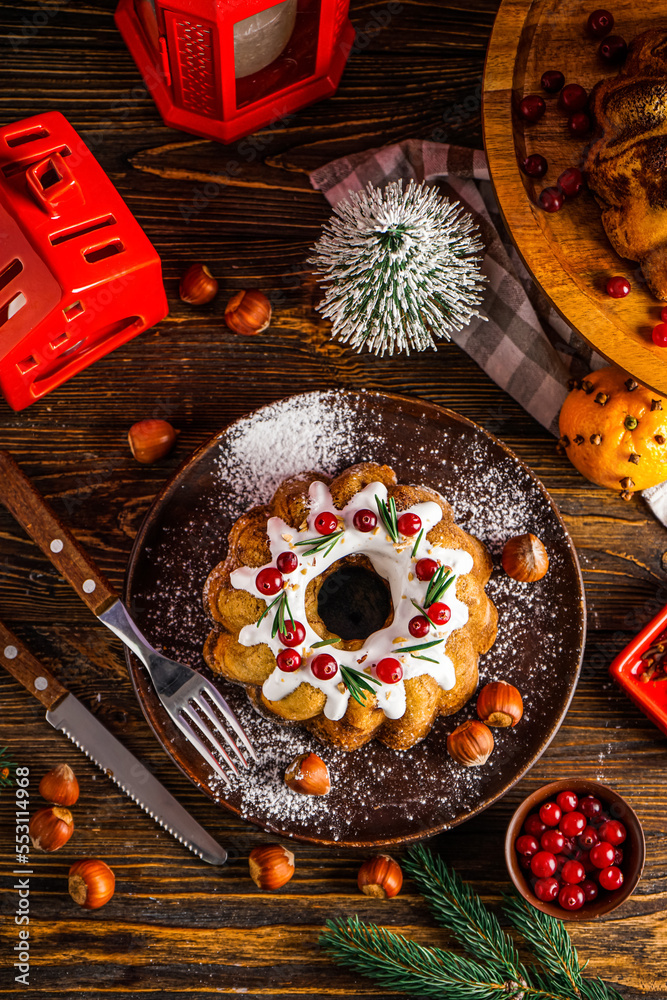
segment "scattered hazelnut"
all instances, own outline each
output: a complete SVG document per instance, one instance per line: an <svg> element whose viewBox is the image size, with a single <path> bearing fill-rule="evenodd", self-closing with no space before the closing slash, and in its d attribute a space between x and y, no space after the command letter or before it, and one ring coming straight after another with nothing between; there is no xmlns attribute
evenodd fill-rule
<svg viewBox="0 0 667 1000"><path fill-rule="evenodd" d="M134 459L143 464L150 464L166 456L172 450L179 432L174 429L169 422L161 419L145 419L132 425L128 433L128 440Z"/></svg>
<svg viewBox="0 0 667 1000"><path fill-rule="evenodd" d="M113 872L105 862L96 859L84 858L75 862L70 869L69 874L68 887L70 895L77 904L86 909L97 909L105 905L114 896L115 886L115 877Z"/></svg>
<svg viewBox="0 0 667 1000"><path fill-rule="evenodd" d="M59 764L43 777L39 785L39 793L45 800L56 805L68 807L73 805L77 802L79 795L79 785L73 770L66 764Z"/></svg>
<svg viewBox="0 0 667 1000"><path fill-rule="evenodd" d="M293 876L295 869L293 853L278 844L269 844L253 849L249 857L249 866L251 878L260 889L272 891L280 888L288 882Z"/></svg>
<svg viewBox="0 0 667 1000"><path fill-rule="evenodd" d="M285 773L285 783L293 790L302 794L320 796L325 795L331 790L330 778L326 764L319 756L313 753L305 753L295 758L288 767Z"/></svg>
<svg viewBox="0 0 667 1000"><path fill-rule="evenodd" d="M483 722L475 720L469 720L458 726L447 738L447 749L451 757L459 763L466 767L481 766L487 761L494 747L494 739L490 729Z"/></svg>
<svg viewBox="0 0 667 1000"><path fill-rule="evenodd" d="M239 291L231 298L226 307L224 317L226 325L235 333L245 335L254 335L260 333L269 326L272 312L270 301L261 291L254 289Z"/></svg>
<svg viewBox="0 0 667 1000"><path fill-rule="evenodd" d="M502 553L502 566L506 573L512 578L522 582L534 582L543 578L547 573L549 566L549 558L543 543L534 534L527 533L507 540Z"/></svg>
<svg viewBox="0 0 667 1000"><path fill-rule="evenodd" d="M29 824L29 834L34 848L50 853L60 849L67 843L74 831L74 825L72 815L68 809L58 806L49 806L38 810L31 818Z"/></svg>
<svg viewBox="0 0 667 1000"><path fill-rule="evenodd" d="M501 680L488 683L480 691L477 702L477 712L480 719L489 726L504 728L513 727L521 720L523 713L523 704L521 695L517 688L505 681Z"/></svg>
<svg viewBox="0 0 667 1000"><path fill-rule="evenodd" d="M402 871L398 863L388 855L378 855L363 863L358 874L358 887L361 892L368 896L381 899L392 898L400 892L403 881Z"/></svg>
<svg viewBox="0 0 667 1000"><path fill-rule="evenodd" d="M206 304L214 298L218 291L218 283L206 266L198 262L189 267L181 279L179 290L180 297L184 302L194 305L201 305Z"/></svg>

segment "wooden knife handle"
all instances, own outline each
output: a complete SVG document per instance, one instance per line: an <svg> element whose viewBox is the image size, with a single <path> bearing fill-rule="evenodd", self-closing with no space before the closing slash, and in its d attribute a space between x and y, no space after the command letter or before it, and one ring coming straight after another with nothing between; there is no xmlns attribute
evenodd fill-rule
<svg viewBox="0 0 667 1000"><path fill-rule="evenodd" d="M99 615L116 600L117 596L101 572L90 557L83 551L70 532L61 522L35 487L19 468L8 452L0 451L0 500L33 539L95 615Z"/></svg>
<svg viewBox="0 0 667 1000"><path fill-rule="evenodd" d="M48 709L52 709L68 692L35 658L21 641L0 622L0 664Z"/></svg>

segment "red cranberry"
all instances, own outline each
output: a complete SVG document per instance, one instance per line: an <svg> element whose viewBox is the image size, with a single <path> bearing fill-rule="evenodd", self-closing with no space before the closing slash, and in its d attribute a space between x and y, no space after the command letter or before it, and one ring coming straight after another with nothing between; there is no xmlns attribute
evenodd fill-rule
<svg viewBox="0 0 667 1000"><path fill-rule="evenodd" d="M387 657L380 660L376 666L376 674L378 679L384 683L389 684L394 684L400 681L403 676L403 669L401 663L396 659L392 657Z"/></svg>
<svg viewBox="0 0 667 1000"><path fill-rule="evenodd" d="M557 181L557 185L565 196L569 198L573 197L579 194L584 186L583 176L581 171L577 168L571 167L562 172ZM572 795L575 801L577 801L576 794L567 792L566 795ZM572 810L563 810L567 812Z"/></svg>
<svg viewBox="0 0 667 1000"><path fill-rule="evenodd" d="M590 14L587 23L587 28L590 35L595 38L602 38L610 32L614 25L614 17L610 12L603 9L598 9Z"/></svg>
<svg viewBox="0 0 667 1000"><path fill-rule="evenodd" d="M299 622L292 622L286 621L284 632L278 632L278 636L283 645L290 647L295 647L303 643L305 639L305 627Z"/></svg>
<svg viewBox="0 0 667 1000"><path fill-rule="evenodd" d="M614 890L618 889L622 886L624 879L622 871L617 866L610 866L600 871L599 876L600 885L607 890Z"/></svg>
<svg viewBox="0 0 667 1000"><path fill-rule="evenodd" d="M539 196L538 201L541 208L546 211L551 213L559 211L562 207L564 202L564 198L560 190L553 185L542 190Z"/></svg>
<svg viewBox="0 0 667 1000"><path fill-rule="evenodd" d="M609 278L606 284L606 291L608 295L614 298L622 298L628 295L631 290L631 283L623 276L614 276Z"/></svg>
<svg viewBox="0 0 667 1000"><path fill-rule="evenodd" d="M429 619L436 625L444 625L450 620L451 614L451 609L445 604L440 602L436 602L431 604L427 611Z"/></svg>
<svg viewBox="0 0 667 1000"><path fill-rule="evenodd" d="M415 569L415 574L420 581L430 581L440 565L433 559L424 558L419 560L416 564Z"/></svg>
<svg viewBox="0 0 667 1000"><path fill-rule="evenodd" d="M276 658L279 669L284 672L293 672L300 668L302 658L296 650L288 649L283 649L278 653Z"/></svg>
<svg viewBox="0 0 667 1000"><path fill-rule="evenodd" d="M667 307L663 307L661 311L661 319L663 323L667 323Z"/></svg>
<svg viewBox="0 0 667 1000"><path fill-rule="evenodd" d="M565 78L562 72L555 70L549 70L544 73L541 78L541 85L544 90L549 93L556 93L561 90L565 82Z"/></svg>
<svg viewBox="0 0 667 1000"><path fill-rule="evenodd" d="M565 845L565 838L561 832L555 829L549 829L540 837L540 845L542 849L557 854L562 852Z"/></svg>
<svg viewBox="0 0 667 1000"><path fill-rule="evenodd" d="M314 521L314 529L320 534L325 536L333 533L338 528L338 520L335 514L326 510L317 515Z"/></svg>
<svg viewBox="0 0 667 1000"><path fill-rule="evenodd" d="M411 619L408 625L408 628L410 635L416 638L422 638L428 635L431 626L429 620L422 616L418 615Z"/></svg>
<svg viewBox="0 0 667 1000"><path fill-rule="evenodd" d="M552 853L544 851L540 851L531 858L531 870L537 878L546 878L551 876L555 873L557 865L556 858Z"/></svg>
<svg viewBox="0 0 667 1000"><path fill-rule="evenodd" d="M586 873L589 874L593 872L597 871L596 866L592 862L590 858L590 851L583 851L581 855L578 859L583 866Z"/></svg>
<svg viewBox="0 0 667 1000"><path fill-rule="evenodd" d="M583 814L577 811L573 811L564 815L560 821L559 827L565 836L570 837L576 837L582 833L586 826L586 819Z"/></svg>
<svg viewBox="0 0 667 1000"><path fill-rule="evenodd" d="M567 883L576 884L580 883L585 878L585 872L584 867L580 861L570 860L563 865L561 876L562 880Z"/></svg>
<svg viewBox="0 0 667 1000"><path fill-rule="evenodd" d="M622 823L617 820L608 820L601 825L598 831L600 839L609 843L614 847L618 846L626 840L626 830Z"/></svg>
<svg viewBox="0 0 667 1000"><path fill-rule="evenodd" d="M323 653L314 657L310 665L311 671L315 677L321 680L328 680L334 677L338 671L338 665L334 657L327 653Z"/></svg>
<svg viewBox="0 0 667 1000"><path fill-rule="evenodd" d="M579 836L578 839L578 844L585 850L589 850L599 842L599 838L597 833L593 827L587 826Z"/></svg>
<svg viewBox="0 0 667 1000"><path fill-rule="evenodd" d="M298 566L298 558L295 552L288 551L286 552L280 553L277 559L277 566L281 573L286 575L295 571Z"/></svg>
<svg viewBox="0 0 667 1000"><path fill-rule="evenodd" d="M585 895L580 885L566 885L560 890L558 898L560 906L564 909L570 911L578 910L584 905L585 899Z"/></svg>
<svg viewBox="0 0 667 1000"><path fill-rule="evenodd" d="M528 95L522 99L519 105L519 113L525 120L531 123L537 122L543 115L546 109L546 105L542 97L538 95Z"/></svg>
<svg viewBox="0 0 667 1000"><path fill-rule="evenodd" d="M354 514L353 521L354 527L359 531L365 533L371 532L377 525L377 517L375 513L368 509L361 509Z"/></svg>
<svg viewBox="0 0 667 1000"><path fill-rule="evenodd" d="M534 892L538 899L545 902L550 902L556 899L559 892L560 886L558 879L551 877L537 880L534 887Z"/></svg>
<svg viewBox="0 0 667 1000"><path fill-rule="evenodd" d="M527 833L536 837L540 837L546 831L547 827L545 823L541 819L537 813L533 813L528 816L524 823L524 831Z"/></svg>
<svg viewBox="0 0 667 1000"><path fill-rule="evenodd" d="M567 125L569 133L575 137L585 137L590 131L590 118L585 112L577 112L569 117Z"/></svg>
<svg viewBox="0 0 667 1000"><path fill-rule="evenodd" d="M667 347L667 323L661 323L654 327L652 333L652 339L656 346L663 347Z"/></svg>
<svg viewBox="0 0 667 1000"><path fill-rule="evenodd" d="M556 801L563 813L567 813L576 810L579 801L577 795L571 791L567 790L559 793L556 798ZM559 178L559 184L561 179L564 175Z"/></svg>
<svg viewBox="0 0 667 1000"><path fill-rule="evenodd" d="M406 536L414 536L421 530L422 524L420 517L416 514L410 512L406 512L398 517L397 523L399 532Z"/></svg>
<svg viewBox="0 0 667 1000"><path fill-rule="evenodd" d="M531 857L538 853L540 848L540 844L534 836L524 834L518 837L515 844L516 851L521 855Z"/></svg>
<svg viewBox="0 0 667 1000"><path fill-rule="evenodd" d="M556 861L557 865L556 874L559 875L563 868L563 867L567 862L569 860L567 856L561 853L561 854L556 855Z"/></svg>
<svg viewBox="0 0 667 1000"><path fill-rule="evenodd" d="M586 879L580 883L580 887L584 893L585 899L587 902L591 902L597 898L598 894L598 887L594 880L590 879Z"/></svg>
<svg viewBox="0 0 667 1000"><path fill-rule="evenodd" d="M282 576L278 569L271 567L267 567L258 573L256 579L256 587L262 594L271 595L278 593L282 587L283 581Z"/></svg>
<svg viewBox="0 0 667 1000"><path fill-rule="evenodd" d="M611 865L614 860L614 847L607 842L603 841L594 846L590 852L590 859L596 868L603 869Z"/></svg>
<svg viewBox="0 0 667 1000"><path fill-rule="evenodd" d="M541 178L546 174L548 167L548 163L544 156L537 154L532 154L520 161L520 166L523 172L527 175L534 178Z"/></svg>
<svg viewBox="0 0 667 1000"><path fill-rule="evenodd" d="M574 839L566 837L563 849L563 853L572 856L578 855L578 848L575 843Z"/></svg>
<svg viewBox="0 0 667 1000"><path fill-rule="evenodd" d="M602 810L602 803L595 797L589 795L582 798L579 803L579 810L590 820L597 819Z"/></svg>
<svg viewBox="0 0 667 1000"><path fill-rule="evenodd" d="M621 848L616 847L614 854L614 860L613 864L617 866L621 865L623 861L624 853Z"/></svg>
<svg viewBox="0 0 667 1000"><path fill-rule="evenodd" d="M519 855L518 859L520 867L524 870L530 871L531 858L523 855Z"/></svg>
<svg viewBox="0 0 667 1000"><path fill-rule="evenodd" d="M598 50L601 57L606 62L614 65L618 65L625 61L627 55L628 47L624 39L618 35L610 35L601 42Z"/></svg>
<svg viewBox="0 0 667 1000"><path fill-rule="evenodd" d="M555 802L547 802L540 807L539 814L540 818L547 826L552 827L557 826L562 815L560 807Z"/></svg>
<svg viewBox="0 0 667 1000"><path fill-rule="evenodd" d="M559 96L558 105L560 109L569 113L573 113L581 111L585 108L588 100L588 96L586 90L581 86L577 84L569 84L564 87Z"/></svg>

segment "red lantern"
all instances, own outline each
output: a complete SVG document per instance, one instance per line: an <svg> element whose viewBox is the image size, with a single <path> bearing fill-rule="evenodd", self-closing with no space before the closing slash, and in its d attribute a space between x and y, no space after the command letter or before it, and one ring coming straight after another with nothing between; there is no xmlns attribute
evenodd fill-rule
<svg viewBox="0 0 667 1000"><path fill-rule="evenodd" d="M348 0L213 0L120 0L115 19L126 43L163 118L169 126L228 143L281 119L307 104L335 93L356 33L348 19Z"/></svg>

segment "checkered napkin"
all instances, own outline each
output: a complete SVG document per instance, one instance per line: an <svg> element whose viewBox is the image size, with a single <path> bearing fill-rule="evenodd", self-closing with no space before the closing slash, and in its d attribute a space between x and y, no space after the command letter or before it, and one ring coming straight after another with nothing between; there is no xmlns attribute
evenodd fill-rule
<svg viewBox="0 0 667 1000"><path fill-rule="evenodd" d="M581 379L592 370L605 366L608 362L590 348L553 309L524 266L504 228L490 180L484 151L418 140L408 140L399 144L371 150L336 160L310 174L312 186L323 193L332 205L370 184L380 187L397 179L432 182L450 199L460 201L478 223L485 248L482 269L488 280L482 310L488 321L477 318L451 338L502 388L554 435L558 436L558 416L570 378ZM667 525L667 482L642 493L657 518Z"/></svg>

